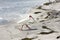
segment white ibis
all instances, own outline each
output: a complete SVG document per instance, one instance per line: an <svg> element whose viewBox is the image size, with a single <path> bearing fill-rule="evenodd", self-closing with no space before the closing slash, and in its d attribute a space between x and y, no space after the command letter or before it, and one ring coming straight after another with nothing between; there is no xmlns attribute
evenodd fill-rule
<svg viewBox="0 0 60 40"><path fill-rule="evenodd" d="M30 14L28 19L23 19L25 20L21 22L20 20L18 23L22 23L23 24L21 28L21 30L24 30L22 29L25 25L28 29L31 29L27 23L31 17L34 21L35 21L33 17L32 17Z"/></svg>

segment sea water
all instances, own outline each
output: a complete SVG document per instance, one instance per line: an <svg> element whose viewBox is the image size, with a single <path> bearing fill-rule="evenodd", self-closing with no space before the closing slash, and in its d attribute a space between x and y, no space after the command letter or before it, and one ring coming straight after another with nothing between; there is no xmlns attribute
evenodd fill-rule
<svg viewBox="0 0 60 40"><path fill-rule="evenodd" d="M33 8L37 6L39 6L45 2L48 2L48 0L0 0L0 17L4 19L11 20L12 21L13 20L17 21L23 19L24 17L24 15L25 17L27 13L28 15L28 11Z"/></svg>

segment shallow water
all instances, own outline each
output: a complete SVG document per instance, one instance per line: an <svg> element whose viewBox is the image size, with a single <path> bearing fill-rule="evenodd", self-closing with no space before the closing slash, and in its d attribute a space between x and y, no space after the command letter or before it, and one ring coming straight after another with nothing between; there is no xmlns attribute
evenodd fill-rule
<svg viewBox="0 0 60 40"><path fill-rule="evenodd" d="M48 1L46 0L0 0L0 17L5 18L3 19L13 20L17 21L23 19L21 18L25 18L23 17L24 15L27 16L24 14L28 14L27 13L30 9L34 7L42 4L43 3Z"/></svg>

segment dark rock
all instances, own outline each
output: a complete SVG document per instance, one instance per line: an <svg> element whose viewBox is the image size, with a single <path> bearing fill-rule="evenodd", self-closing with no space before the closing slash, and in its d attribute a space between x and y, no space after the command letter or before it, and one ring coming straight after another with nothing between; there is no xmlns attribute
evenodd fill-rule
<svg viewBox="0 0 60 40"><path fill-rule="evenodd" d="M57 40L58 38L59 40L60 36L57 36Z"/></svg>

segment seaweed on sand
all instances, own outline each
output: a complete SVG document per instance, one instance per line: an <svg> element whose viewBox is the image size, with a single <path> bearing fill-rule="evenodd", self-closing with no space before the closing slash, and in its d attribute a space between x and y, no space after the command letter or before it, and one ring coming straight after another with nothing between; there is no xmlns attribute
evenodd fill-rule
<svg viewBox="0 0 60 40"><path fill-rule="evenodd" d="M49 3L44 3L44 5L49 5L53 3L51 2L47 2Z"/></svg>
<svg viewBox="0 0 60 40"><path fill-rule="evenodd" d="M38 34L50 34L55 32L53 31L49 31L51 32L42 32Z"/></svg>
<svg viewBox="0 0 60 40"><path fill-rule="evenodd" d="M32 38L22 38L24 39L20 39L23 40L32 40Z"/></svg>
<svg viewBox="0 0 60 40"><path fill-rule="evenodd" d="M36 9L42 9L42 6L40 6Z"/></svg>
<svg viewBox="0 0 60 40"><path fill-rule="evenodd" d="M37 36L33 38L27 38L27 37L20 40L32 40L37 38Z"/></svg>
<svg viewBox="0 0 60 40"><path fill-rule="evenodd" d="M51 29L46 26L42 26L42 28L50 30L51 32L55 32L58 33L58 32Z"/></svg>
<svg viewBox="0 0 60 40"><path fill-rule="evenodd" d="M47 12L47 15L50 16L50 12Z"/></svg>
<svg viewBox="0 0 60 40"><path fill-rule="evenodd" d="M44 18L47 19L49 17L47 16Z"/></svg>
<svg viewBox="0 0 60 40"><path fill-rule="evenodd" d="M38 14L42 12L36 12L33 14Z"/></svg>
<svg viewBox="0 0 60 40"><path fill-rule="evenodd" d="M42 20L39 22L44 22L46 20Z"/></svg>
<svg viewBox="0 0 60 40"><path fill-rule="evenodd" d="M53 30L51 29L46 26L42 26L42 28L50 30Z"/></svg>
<svg viewBox="0 0 60 40"><path fill-rule="evenodd" d="M50 30L49 32L41 32L38 34L49 34L57 32L49 28L46 27L48 26L42 26L42 28Z"/></svg>
<svg viewBox="0 0 60 40"><path fill-rule="evenodd" d="M60 36L57 36L57 40L58 38L59 40Z"/></svg>

